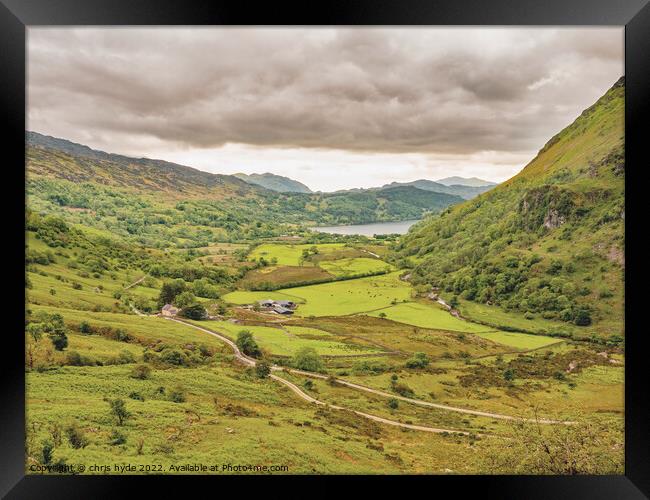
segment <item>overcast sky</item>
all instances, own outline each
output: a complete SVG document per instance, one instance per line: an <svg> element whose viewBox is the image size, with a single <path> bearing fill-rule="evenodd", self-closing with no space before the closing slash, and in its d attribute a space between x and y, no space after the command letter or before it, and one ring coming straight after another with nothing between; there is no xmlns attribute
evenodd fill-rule
<svg viewBox="0 0 650 500"><path fill-rule="evenodd" d="M501 181L517 173L551 137L589 106L623 75L623 28L478 28L302 29L254 28L28 28L28 129L81 143L109 152L163 159L217 173L270 172L295 178L317 191L376 186L390 182L461 175Z"/></svg>

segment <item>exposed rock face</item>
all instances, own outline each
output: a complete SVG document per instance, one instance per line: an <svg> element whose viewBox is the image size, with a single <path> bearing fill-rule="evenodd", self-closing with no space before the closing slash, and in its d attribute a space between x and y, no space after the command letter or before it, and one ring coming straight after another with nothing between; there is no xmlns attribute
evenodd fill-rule
<svg viewBox="0 0 650 500"><path fill-rule="evenodd" d="M543 226L549 229L553 229L558 227L566 222L566 217L561 215L556 209L549 209L544 219Z"/></svg>
<svg viewBox="0 0 650 500"><path fill-rule="evenodd" d="M567 373L571 373L572 372L577 368L578 364L576 361L571 361L566 371Z"/></svg>
<svg viewBox="0 0 650 500"><path fill-rule="evenodd" d="M530 189L524 196L519 205L519 212L521 216L521 226L528 230L535 231L542 226L548 229L553 229L558 227L566 222L574 209L572 194L568 191L552 185L546 185Z"/></svg>

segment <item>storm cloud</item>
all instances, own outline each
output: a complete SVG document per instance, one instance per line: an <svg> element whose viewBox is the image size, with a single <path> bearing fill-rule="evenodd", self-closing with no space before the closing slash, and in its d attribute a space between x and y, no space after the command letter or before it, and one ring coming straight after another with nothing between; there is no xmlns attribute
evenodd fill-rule
<svg viewBox="0 0 650 500"><path fill-rule="evenodd" d="M488 150L519 151L537 147L605 91L622 73L622 33L620 29L245 29L91 28L81 29L29 28L29 127L63 136L92 139L129 149L152 138L184 147L217 147L231 142L262 146L309 147L363 151L471 153ZM128 135L132 145L119 143Z"/></svg>
<svg viewBox="0 0 650 500"><path fill-rule="evenodd" d="M28 28L28 128L32 130L81 142L100 149L134 155L219 148L232 143L253 147L325 150L372 154L477 155L498 151L506 155L532 153L591 104L623 74L623 31L619 28L523 29L505 28L352 28L348 29L238 28Z"/></svg>

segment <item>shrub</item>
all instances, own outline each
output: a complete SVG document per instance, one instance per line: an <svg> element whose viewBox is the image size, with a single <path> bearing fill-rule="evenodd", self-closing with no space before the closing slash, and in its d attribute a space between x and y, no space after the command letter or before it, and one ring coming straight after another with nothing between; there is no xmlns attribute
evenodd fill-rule
<svg viewBox="0 0 650 500"><path fill-rule="evenodd" d="M164 349L159 358L162 362L178 366L185 366L189 365L189 361L187 355L180 350L176 348L168 348Z"/></svg>
<svg viewBox="0 0 650 500"><path fill-rule="evenodd" d="M315 349L308 347L304 347L295 353L292 359L293 366L298 369L307 371L318 372L323 370L323 362Z"/></svg>
<svg viewBox="0 0 650 500"><path fill-rule="evenodd" d="M183 388L179 386L178 386L174 388L168 393L169 400L176 403L181 403L186 401L186 396L185 392Z"/></svg>
<svg viewBox="0 0 650 500"><path fill-rule="evenodd" d="M109 403L110 408L110 412L117 420L118 425L122 425L131 415L131 414L126 408L124 400L119 398L112 400L109 399L105 400Z"/></svg>
<svg viewBox="0 0 650 500"><path fill-rule="evenodd" d="M406 363L406 367L414 369L422 368L426 368L429 364L429 360L426 354L422 352L416 352L413 357L409 359Z"/></svg>
<svg viewBox="0 0 650 500"><path fill-rule="evenodd" d="M205 308L200 304L193 304L188 306L181 309L179 314L183 317L190 319L197 320L204 320L207 316L207 312Z"/></svg>
<svg viewBox="0 0 650 500"><path fill-rule="evenodd" d="M120 445L126 443L127 439L125 435L117 429L113 429L110 435L109 440L109 444L112 445Z"/></svg>
<svg viewBox="0 0 650 500"><path fill-rule="evenodd" d="M74 423L69 425L65 430L66 435L71 446L76 449L85 448L88 444L88 440L82 430L78 428L76 424Z"/></svg>
<svg viewBox="0 0 650 500"><path fill-rule="evenodd" d="M131 372L131 377L136 379L143 380L150 378L151 371L150 366L143 364L138 365L134 366Z"/></svg>
<svg viewBox="0 0 650 500"><path fill-rule="evenodd" d="M399 407L399 403L397 399L393 398L392 398L388 400L387 404L390 409L396 409Z"/></svg>
<svg viewBox="0 0 650 500"><path fill-rule="evenodd" d="M138 392L134 391L129 394L129 398L131 399L140 401L144 401L144 397Z"/></svg>
<svg viewBox="0 0 650 500"><path fill-rule="evenodd" d="M271 367L269 363L263 360L262 361L258 361L255 367L255 372L257 377L260 378L264 378L268 377L271 372Z"/></svg>
<svg viewBox="0 0 650 500"><path fill-rule="evenodd" d="M82 321L79 326L79 329L80 333L85 334L91 334L92 332L92 328L90 324L86 321Z"/></svg>
<svg viewBox="0 0 650 500"><path fill-rule="evenodd" d="M236 344L240 351L246 355L257 358L257 357L261 356L261 351L258 346L253 337L253 334L248 330L243 330L238 333L237 337Z"/></svg>
<svg viewBox="0 0 650 500"><path fill-rule="evenodd" d="M404 397L414 397L414 393L412 389L405 384L399 383L393 383L392 386L393 391L400 395Z"/></svg>

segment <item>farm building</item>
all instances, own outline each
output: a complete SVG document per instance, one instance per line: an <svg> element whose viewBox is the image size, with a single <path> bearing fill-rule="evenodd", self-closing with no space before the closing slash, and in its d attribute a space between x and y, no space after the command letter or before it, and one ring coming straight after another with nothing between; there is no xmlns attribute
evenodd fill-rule
<svg viewBox="0 0 650 500"><path fill-rule="evenodd" d="M161 312L163 316L169 317L173 317L177 315L179 311L180 310L176 307L170 304L166 304L162 309Z"/></svg>
<svg viewBox="0 0 650 500"><path fill-rule="evenodd" d="M258 301L258 303L260 306L266 309L277 313L286 315L293 314L293 310L296 306L295 302L283 300L281 301L276 301L269 299Z"/></svg>
<svg viewBox="0 0 650 500"><path fill-rule="evenodd" d="M273 307L273 311L279 314L289 315L293 314L293 311L290 309L280 306L281 305L277 305Z"/></svg>

